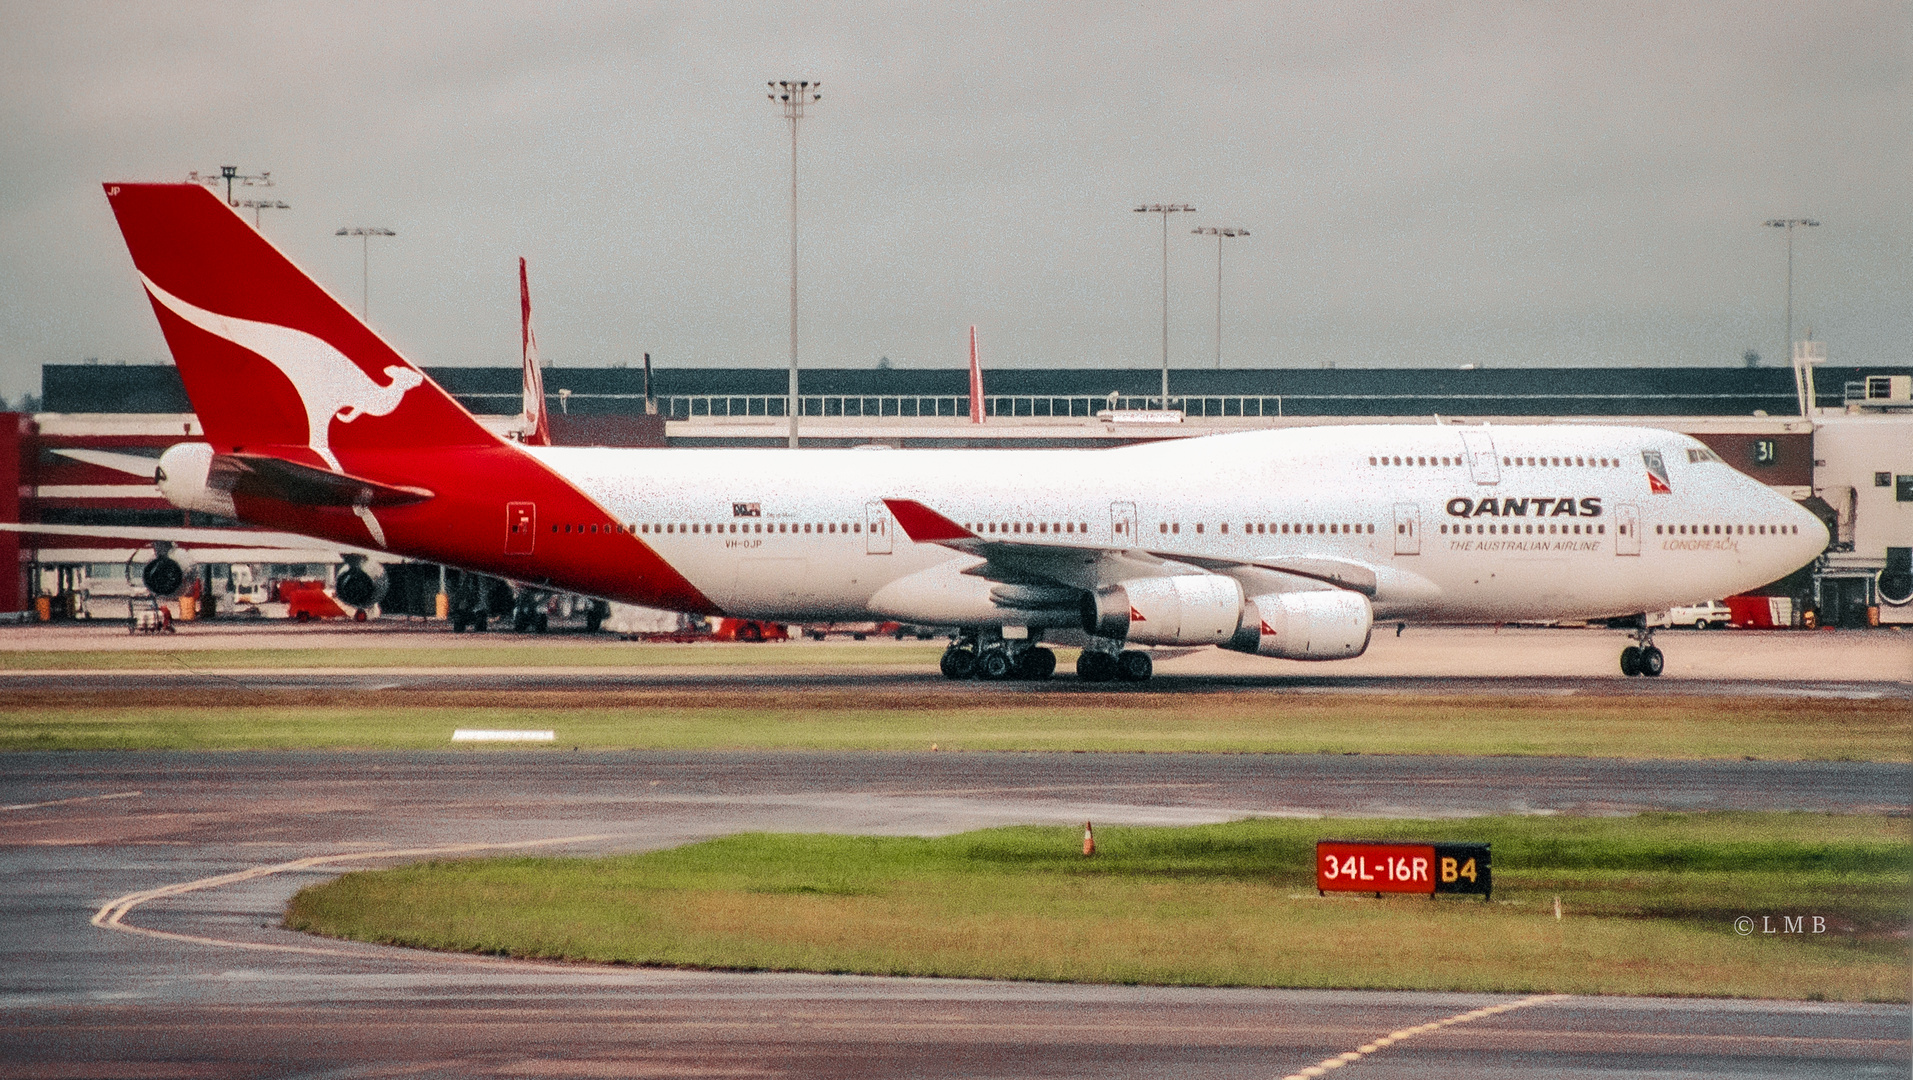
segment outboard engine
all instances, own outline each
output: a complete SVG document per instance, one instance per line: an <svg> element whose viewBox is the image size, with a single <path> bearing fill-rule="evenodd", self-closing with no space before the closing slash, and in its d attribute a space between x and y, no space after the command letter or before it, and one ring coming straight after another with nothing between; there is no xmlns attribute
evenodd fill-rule
<svg viewBox="0 0 1913 1080"><path fill-rule="evenodd" d="M155 558L145 564L141 571L141 582L156 598L175 599L190 590L195 580L196 563L187 551L165 543L155 543Z"/></svg>
<svg viewBox="0 0 1913 1080"><path fill-rule="evenodd" d="M1243 617L1244 601L1239 582L1223 575L1182 575L1170 577L1133 579L1101 591L1084 595L1081 611L1083 629L1090 635L1141 644L1186 645L1220 645L1231 641Z"/></svg>
<svg viewBox="0 0 1913 1080"><path fill-rule="evenodd" d="M334 594L340 603L360 609L368 609L379 603L387 593L389 582L384 566L361 555L347 555L347 566L337 574L334 583Z"/></svg>
<svg viewBox="0 0 1913 1080"><path fill-rule="evenodd" d="M1354 592L1337 590L1271 594L1252 597L1244 608L1240 628L1224 647L1237 651L1295 660L1330 660L1354 658L1365 652L1373 626L1372 608L1366 596Z"/></svg>

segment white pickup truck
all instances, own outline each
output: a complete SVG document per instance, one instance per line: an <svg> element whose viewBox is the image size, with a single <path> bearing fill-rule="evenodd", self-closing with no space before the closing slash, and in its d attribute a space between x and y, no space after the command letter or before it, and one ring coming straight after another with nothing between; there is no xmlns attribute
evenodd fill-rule
<svg viewBox="0 0 1913 1080"><path fill-rule="evenodd" d="M1648 616L1649 626L1662 627L1691 627L1697 630L1725 628L1731 621L1731 609L1724 603L1717 600L1707 600L1688 605L1676 606L1663 613Z"/></svg>

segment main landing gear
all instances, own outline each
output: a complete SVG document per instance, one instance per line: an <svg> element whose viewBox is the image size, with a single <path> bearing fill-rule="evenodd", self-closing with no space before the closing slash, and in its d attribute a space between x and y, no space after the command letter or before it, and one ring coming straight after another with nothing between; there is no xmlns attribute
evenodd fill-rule
<svg viewBox="0 0 1913 1080"><path fill-rule="evenodd" d="M1620 668L1625 677L1658 677L1663 673L1665 660L1662 651L1652 644L1654 629L1646 626L1644 618L1635 633L1636 644L1625 647L1620 656Z"/></svg>
<svg viewBox="0 0 1913 1080"><path fill-rule="evenodd" d="M1113 642L1106 645L1099 640L1086 647L1079 656L1077 664L1078 677L1087 682L1105 682L1115 680L1131 682L1144 682L1151 678L1153 671L1153 661L1148 653L1138 650L1115 650Z"/></svg>
<svg viewBox="0 0 1913 1080"><path fill-rule="evenodd" d="M962 631L954 637L940 660L940 670L947 679L958 680L974 678L991 681L1028 680L1040 681L1048 679L1056 668L1055 652L1030 640L1007 640L992 632Z"/></svg>
<svg viewBox="0 0 1913 1080"><path fill-rule="evenodd" d="M992 681L1027 680L1039 681L1049 679L1056 669L1055 652L1030 640L1006 640L994 631L963 631L954 636L939 662L943 676L952 680L978 679ZM1096 638L1080 655L1075 666L1078 678L1086 682L1122 681L1139 683L1148 681L1154 672L1150 653L1138 650L1120 650L1118 642Z"/></svg>

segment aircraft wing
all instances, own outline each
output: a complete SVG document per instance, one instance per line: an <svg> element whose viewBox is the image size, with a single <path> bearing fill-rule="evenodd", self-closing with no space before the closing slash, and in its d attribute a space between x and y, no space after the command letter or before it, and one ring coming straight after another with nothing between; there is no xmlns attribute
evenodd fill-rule
<svg viewBox="0 0 1913 1080"><path fill-rule="evenodd" d="M252 530L205 527L147 527L0 523L0 531L49 536L94 538L137 542L142 545L156 542L182 545L258 549L264 554L279 550L307 552L318 550L336 551L343 555L361 555L373 558L390 558L383 553L370 549L341 545L331 541L294 534Z"/></svg>
<svg viewBox="0 0 1913 1080"><path fill-rule="evenodd" d="M1228 575L1265 571L1318 581L1374 597L1378 587L1376 569L1358 561L1329 556L1302 556L1273 559L1226 559L1107 546L1008 540L981 536L915 500L887 499L883 500L907 536L914 542L936 544L986 559L985 565L969 572L1009 584L1055 584L1095 591L1128 579L1170 575L1182 568L1195 568Z"/></svg>

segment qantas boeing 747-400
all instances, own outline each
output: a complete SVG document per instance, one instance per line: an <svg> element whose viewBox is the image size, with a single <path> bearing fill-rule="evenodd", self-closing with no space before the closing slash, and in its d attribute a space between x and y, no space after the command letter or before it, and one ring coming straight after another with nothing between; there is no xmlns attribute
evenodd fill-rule
<svg viewBox="0 0 1913 1080"><path fill-rule="evenodd" d="M1151 654L1133 645L1215 646L1273 657L1323 661L1361 655L1376 621L1502 622L1615 616L1743 591L1789 574L1824 550L1828 534L1814 515L1722 462L1698 440L1664 430L1597 426L1373 425L1242 432L1101 450L624 449L533 446L496 437L213 194L199 185L121 183L105 189L206 437L171 447L160 460L159 487L173 504L358 549L437 562L540 586L679 611L805 622L879 618L957 628L941 668L951 678L1044 678L1056 665L1043 640L1080 643L1082 679L1148 679ZM1643 630L1620 658L1625 673L1659 675L1664 661Z"/></svg>

